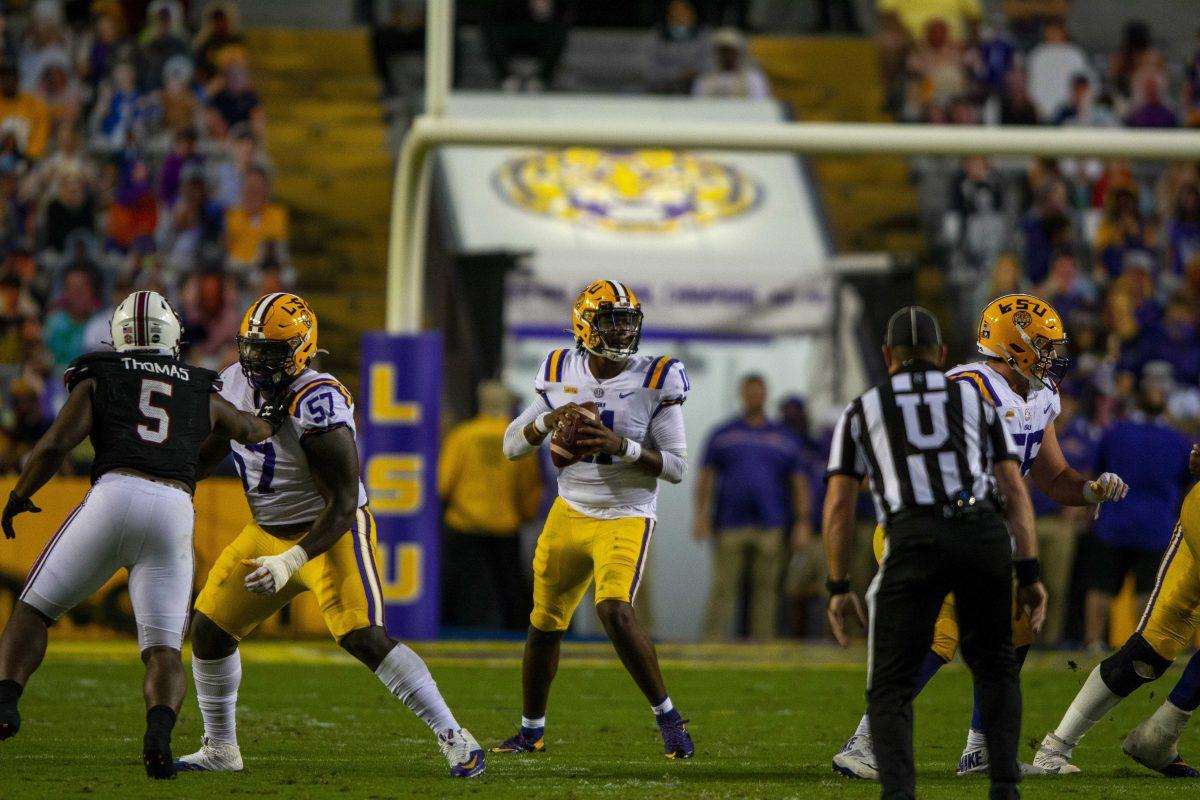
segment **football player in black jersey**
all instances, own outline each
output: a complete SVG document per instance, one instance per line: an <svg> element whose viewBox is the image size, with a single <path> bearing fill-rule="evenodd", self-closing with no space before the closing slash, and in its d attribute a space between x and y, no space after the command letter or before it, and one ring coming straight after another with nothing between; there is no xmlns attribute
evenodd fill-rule
<svg viewBox="0 0 1200 800"><path fill-rule="evenodd" d="M193 575L193 494L200 447L210 433L249 444L270 438L282 422L287 401L266 404L256 415L240 411L220 397L216 373L184 363L179 357L180 319L164 298L155 292L138 291L116 308L111 324L115 352L92 353L76 360L66 372L69 397L56 419L31 452L0 519L6 538L15 538L14 517L23 512L40 512L31 497L57 472L65 456L87 436L95 448L91 490L50 541L36 561L0 640L0 741L16 734L21 724L17 704L24 687L45 656L49 625L100 587L121 567L127 570L142 659L146 667L144 691L148 713L142 756L149 777L170 778L176 774L169 740L186 688L179 652L188 615Z"/></svg>

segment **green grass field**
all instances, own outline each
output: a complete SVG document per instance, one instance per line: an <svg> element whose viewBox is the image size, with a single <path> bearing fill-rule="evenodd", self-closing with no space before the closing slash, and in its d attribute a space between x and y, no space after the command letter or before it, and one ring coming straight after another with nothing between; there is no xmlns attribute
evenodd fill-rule
<svg viewBox="0 0 1200 800"><path fill-rule="evenodd" d="M829 760L855 725L861 711L864 677L859 652L846 653L822 647L662 647L669 691L690 722L698 748L695 760L675 763L662 759L659 737L648 708L605 645L572 645L565 652L550 708L546 754L489 758L487 774L475 781L452 782L430 733L382 689L374 677L327 643L247 644L238 729L247 770L237 775L187 774L168 784L146 780L139 761L143 719L139 665L131 643L55 644L24 695L22 734L0 745L0 798L124 798L313 797L362 798L474 796L493 798L702 797L877 798L877 785L842 779L830 772ZM508 736L519 718L519 646L442 644L421 648L457 716L486 746ZM1027 779L1023 794L1030 798L1168 798L1193 790L1134 766L1120 751L1120 740L1135 722L1154 708L1175 679L1174 672L1125 703L1085 741L1076 761L1086 772L1079 777ZM944 669L916 703L919 790L924 798L986 797L986 780L954 777L970 705L969 673L957 666ZM1059 717L1094 661L1082 659L1074 671L1063 654L1038 654L1025 671L1024 757ZM189 753L200 737L200 716L190 689L175 736L176 754ZM1200 747L1190 733L1183 752Z"/></svg>

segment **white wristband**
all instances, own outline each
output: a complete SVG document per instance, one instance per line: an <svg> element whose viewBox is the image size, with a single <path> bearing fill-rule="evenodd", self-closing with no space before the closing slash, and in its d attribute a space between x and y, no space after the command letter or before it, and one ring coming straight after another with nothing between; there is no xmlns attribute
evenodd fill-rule
<svg viewBox="0 0 1200 800"><path fill-rule="evenodd" d="M309 559L307 552L300 545L296 545L291 548L280 555L281 560L285 564L289 571L289 578L297 572Z"/></svg>
<svg viewBox="0 0 1200 800"><path fill-rule="evenodd" d="M641 444L629 438L624 438L624 451L620 457L624 461L630 463L636 462L640 459L642 452L642 448Z"/></svg>
<svg viewBox="0 0 1200 800"><path fill-rule="evenodd" d="M532 422L536 433L540 436L546 435L549 431L549 427L546 421L551 412L543 412Z"/></svg>

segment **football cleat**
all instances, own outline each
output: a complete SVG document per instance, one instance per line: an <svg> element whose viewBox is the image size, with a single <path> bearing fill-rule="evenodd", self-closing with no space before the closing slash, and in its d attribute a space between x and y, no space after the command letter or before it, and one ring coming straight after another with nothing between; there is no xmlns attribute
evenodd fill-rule
<svg viewBox="0 0 1200 800"><path fill-rule="evenodd" d="M473 778L485 773L485 753L475 739L464 727L450 730L438 735L440 748L450 767L450 776L458 778Z"/></svg>
<svg viewBox="0 0 1200 800"><path fill-rule="evenodd" d="M1124 753L1140 764L1169 778L1200 778L1200 771L1184 762L1177 749L1178 737L1163 729L1150 718L1142 722L1125 738L1122 747Z"/></svg>
<svg viewBox="0 0 1200 800"><path fill-rule="evenodd" d="M866 734L852 736L838 753L833 757L832 764L833 771L846 777L865 780L878 780L878 771L871 736Z"/></svg>
<svg viewBox="0 0 1200 800"><path fill-rule="evenodd" d="M956 773L960 776L975 774L987 774L989 770L989 760L988 749L984 747L970 748L965 749L958 763Z"/></svg>
<svg viewBox="0 0 1200 800"><path fill-rule="evenodd" d="M240 750L236 744L220 743L215 743L206 737L202 737L202 746L200 750L192 754L182 757L174 763L178 772L199 771L230 772L238 772L244 769Z"/></svg>
<svg viewBox="0 0 1200 800"><path fill-rule="evenodd" d="M686 720L682 719L678 711L673 710L663 714L656 715L656 720L659 726L664 742L664 756L669 759L691 759L694 755L695 749L694 744L686 728Z"/></svg>
<svg viewBox="0 0 1200 800"><path fill-rule="evenodd" d="M11 738L17 734L20 728L20 715L15 703L0 707L0 741Z"/></svg>
<svg viewBox="0 0 1200 800"><path fill-rule="evenodd" d="M147 776L153 779L175 779L177 770L176 763L172 755L169 734L147 732L144 737L143 748L143 760Z"/></svg>
<svg viewBox="0 0 1200 800"><path fill-rule="evenodd" d="M1033 774L1054 775L1076 774L1081 771L1078 767L1070 763L1072 749L1052 733L1048 733L1041 743L1032 763Z"/></svg>
<svg viewBox="0 0 1200 800"><path fill-rule="evenodd" d="M494 753L523 753L544 752L545 748L544 729L539 729L536 736L526 735L523 729L519 729L518 732L500 744L490 749Z"/></svg>

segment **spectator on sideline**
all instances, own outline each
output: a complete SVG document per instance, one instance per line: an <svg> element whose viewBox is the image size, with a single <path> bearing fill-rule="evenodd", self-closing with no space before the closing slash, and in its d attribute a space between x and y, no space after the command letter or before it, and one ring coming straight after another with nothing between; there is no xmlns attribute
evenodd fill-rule
<svg viewBox="0 0 1200 800"><path fill-rule="evenodd" d="M697 78L693 86L692 94L697 97L720 98L742 98L760 100L770 98L770 88L766 77L760 69L750 63L745 50L745 38L734 28L724 28L717 31L713 37L713 44L715 48L715 67Z"/></svg>
<svg viewBox="0 0 1200 800"><path fill-rule="evenodd" d="M1156 74L1142 73L1137 84L1139 91L1138 97L1125 121L1127 126L1134 128L1172 128L1178 126L1178 119L1174 112L1162 101L1162 80Z"/></svg>
<svg viewBox="0 0 1200 800"><path fill-rule="evenodd" d="M455 426L444 438L438 466L438 493L445 506L444 520L443 601L446 625L524 630L528 624L530 597L521 556L519 534L521 524L533 518L538 510L541 493L539 459L508 461L501 446L515 401L510 391L497 381L482 381L477 389L478 415Z"/></svg>
<svg viewBox="0 0 1200 800"><path fill-rule="evenodd" d="M41 158L45 152L50 133L50 114L44 102L34 95L19 90L19 79L17 70L9 64L0 64L0 130L11 130L15 132L18 145L22 153L34 160Z"/></svg>
<svg viewBox="0 0 1200 800"><path fill-rule="evenodd" d="M1188 439L1168 426L1163 416L1166 409L1166 398L1157 387L1143 386L1138 397L1138 408L1125 420L1115 423L1103 433L1097 449L1096 472L1115 471L1129 484L1129 493L1123 502L1102 508L1095 523L1095 532L1098 540L1086 598L1085 645L1096 646L1107 642L1108 609L1113 596L1118 592L1129 574L1134 576L1138 610L1143 607L1148 594L1154 586L1161 556L1168 545L1183 495L1191 483L1188 462L1191 446Z"/></svg>
<svg viewBox="0 0 1200 800"><path fill-rule="evenodd" d="M781 577L786 557L786 527L792 519L792 509L809 509L809 490L799 447L792 431L782 424L769 421L766 415L767 388L763 377L753 373L741 379L741 415L711 431L706 444L695 499L694 536L699 543L714 542L714 570L703 634L708 642L729 638L739 600L743 572L749 571L748 633L752 640L765 641L776 637ZM811 521L804 514L795 519L795 538L807 538L802 530Z"/></svg>
<svg viewBox="0 0 1200 800"><path fill-rule="evenodd" d="M278 204L270 202L271 189L270 180L267 170L259 166L251 166L244 177L240 204L227 210L225 219L229 257L232 264L245 266L253 265L259 257L260 246L268 242L281 242L287 240L289 225L288 209Z"/></svg>
<svg viewBox="0 0 1200 800"><path fill-rule="evenodd" d="M1169 248L1169 265L1173 273L1178 276L1183 276L1185 266L1196 254L1200 254L1200 186L1193 182L1187 182L1180 187L1172 205L1171 215L1167 224L1166 241Z"/></svg>
<svg viewBox="0 0 1200 800"><path fill-rule="evenodd" d="M25 458L33 447L54 421L43 405L43 387L40 381L32 378L22 377L13 382L9 389L9 404L8 413L4 415L3 425L0 429L0 474L11 474L19 471Z"/></svg>
<svg viewBox="0 0 1200 800"><path fill-rule="evenodd" d="M1012 69L1005 78L1005 91L1001 99L1000 120L1000 125L1038 125L1040 121L1038 109L1028 92L1027 81L1024 73L1018 69Z"/></svg>
<svg viewBox="0 0 1200 800"><path fill-rule="evenodd" d="M239 30L237 7L234 3L223 0L210 0L203 13L202 26L193 43L193 51L199 80L204 84L216 80L228 65L248 63L244 37Z"/></svg>
<svg viewBox="0 0 1200 800"><path fill-rule="evenodd" d="M929 108L945 108L951 101L964 95L968 88L968 79L966 57L962 44L949 36L947 24L941 19L930 19L920 41L912 50L907 60L907 68L911 77L906 92L906 103L905 116L911 119L926 119L930 117Z"/></svg>
<svg viewBox="0 0 1200 800"><path fill-rule="evenodd" d="M228 135L231 128L246 124L260 140L265 134L265 114L259 97L253 88L248 69L243 64L233 64L224 71L224 87L209 100L209 129L215 139L224 140Z"/></svg>
<svg viewBox="0 0 1200 800"><path fill-rule="evenodd" d="M85 329L99 307L97 278L94 272L83 268L71 267L63 274L60 307L47 316L45 326L45 338L53 359L54 368L61 373L73 361L85 353L84 340Z"/></svg>
<svg viewBox="0 0 1200 800"><path fill-rule="evenodd" d="M1052 120L1055 125L1082 127L1112 127L1118 124L1109 107L1096 101L1093 97L1091 87L1091 80L1086 72L1080 72L1073 76L1071 82L1069 99L1057 109Z"/></svg>
<svg viewBox="0 0 1200 800"><path fill-rule="evenodd" d="M1079 507L1063 507L1048 498L1034 487L1030 489L1036 517L1039 553L1042 566L1042 578L1048 593L1046 622L1041 633L1042 640L1053 645L1061 640L1065 626L1072 574L1075 563L1076 546L1079 534L1089 523L1090 510ZM1055 430L1063 453L1071 467L1090 477L1096 475L1095 462L1100 432L1081 411L1078 397L1060 391L1061 411L1055 422Z"/></svg>
<svg viewBox="0 0 1200 800"><path fill-rule="evenodd" d="M825 489L825 471L827 464L827 448L813 436L806 401L799 396L789 396L779 403L780 423L791 433L799 449L799 467L805 478L807 498L795 496L791 512L791 555L784 581L784 600L793 607L784 609L785 634L824 637L825 623L824 612L809 615L811 600L825 601L825 558L823 545L819 537Z"/></svg>
<svg viewBox="0 0 1200 800"><path fill-rule="evenodd" d="M186 37L186 29L183 25L183 12L177 0L154 0L147 10L147 23L140 37L137 62L140 85L143 92L153 92L163 87L166 65L173 60L181 57L190 61L190 50Z"/></svg>
<svg viewBox="0 0 1200 800"><path fill-rule="evenodd" d="M693 0L670 0L666 5L662 18L651 40L647 60L646 83L651 92L659 94L688 94L697 76L711 69L712 45L705 27L701 25L699 15Z"/></svg>
<svg viewBox="0 0 1200 800"><path fill-rule="evenodd" d="M1069 41L1065 24L1060 20L1052 20L1043 25L1043 41L1032 49L1027 56L1025 68L1028 78L1028 92L1042 119L1050 119L1060 107L1070 99L1072 77L1082 75L1086 77L1090 71L1088 57L1078 45Z"/></svg>
<svg viewBox="0 0 1200 800"><path fill-rule="evenodd" d="M566 0L494 0L485 5L481 27L488 56L492 62L497 81L505 91L525 90L535 92L552 87L574 17L574 4ZM537 74L528 76L519 75L512 57L520 55L535 59Z"/></svg>

